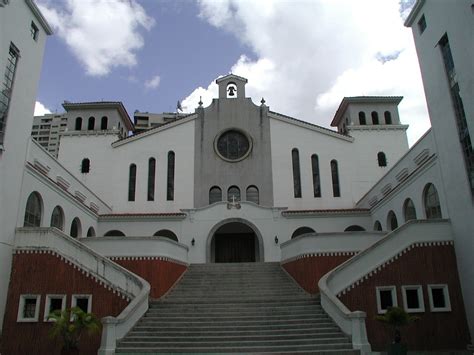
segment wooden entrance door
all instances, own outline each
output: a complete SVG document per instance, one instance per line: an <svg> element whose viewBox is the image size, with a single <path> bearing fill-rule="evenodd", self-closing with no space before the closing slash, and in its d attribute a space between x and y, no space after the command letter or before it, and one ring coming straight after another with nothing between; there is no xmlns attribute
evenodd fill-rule
<svg viewBox="0 0 474 355"><path fill-rule="evenodd" d="M236 234L227 233L223 234L215 234L215 262L225 263L226 262L255 262L255 233Z"/></svg>

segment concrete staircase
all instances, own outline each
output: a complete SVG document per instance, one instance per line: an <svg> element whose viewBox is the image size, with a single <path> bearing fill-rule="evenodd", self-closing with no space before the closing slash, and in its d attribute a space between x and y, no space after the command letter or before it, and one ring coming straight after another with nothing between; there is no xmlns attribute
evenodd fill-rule
<svg viewBox="0 0 474 355"><path fill-rule="evenodd" d="M277 353L360 354L352 348L351 340L340 331L322 309L318 298L310 296L295 284L293 280L285 273L278 263L236 263L234 264L192 264L179 283L163 299L151 302L149 310L126 337L119 342L116 353L125 354L156 353L256 353L260 354Z"/></svg>

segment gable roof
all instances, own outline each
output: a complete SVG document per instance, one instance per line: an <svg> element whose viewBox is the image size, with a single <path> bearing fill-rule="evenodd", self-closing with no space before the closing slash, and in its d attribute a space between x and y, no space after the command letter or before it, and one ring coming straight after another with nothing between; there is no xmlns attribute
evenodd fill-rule
<svg viewBox="0 0 474 355"><path fill-rule="evenodd" d="M118 140L112 143L113 147L119 146L136 140L142 138L149 136L166 129L171 128L180 124L185 123L197 117L197 113L192 113L185 115L174 120L163 124L159 126L151 128L135 134Z"/></svg>
<svg viewBox="0 0 474 355"><path fill-rule="evenodd" d="M298 126L310 129L325 134L351 142L353 141L353 137L340 133L331 129L298 119L285 115L272 111L268 111L272 116L270 117L284 121L291 124L295 124Z"/></svg>
<svg viewBox="0 0 474 355"><path fill-rule="evenodd" d="M242 81L246 83L249 81L245 78L240 76L238 76L232 73L225 76L221 77L217 79L216 78L216 83L218 84L223 81L233 78L237 80Z"/></svg>

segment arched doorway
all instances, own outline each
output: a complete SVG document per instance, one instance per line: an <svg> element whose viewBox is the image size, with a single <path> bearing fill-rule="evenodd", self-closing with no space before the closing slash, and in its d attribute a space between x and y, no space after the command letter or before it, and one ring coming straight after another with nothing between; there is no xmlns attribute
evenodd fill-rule
<svg viewBox="0 0 474 355"><path fill-rule="evenodd" d="M258 262L263 261L263 240L261 235L257 228L251 223L242 219L237 218L223 221L214 226L210 232L207 242L207 262L225 263L238 262Z"/></svg>

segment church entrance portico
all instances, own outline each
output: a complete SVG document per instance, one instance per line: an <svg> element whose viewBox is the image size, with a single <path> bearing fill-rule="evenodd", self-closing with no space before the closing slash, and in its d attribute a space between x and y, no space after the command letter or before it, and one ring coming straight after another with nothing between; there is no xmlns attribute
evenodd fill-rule
<svg viewBox="0 0 474 355"><path fill-rule="evenodd" d="M256 262L263 261L263 241L259 231L251 222L239 218L235 218L222 221L214 226L209 233L207 244L207 262L218 263L247 262Z"/></svg>

